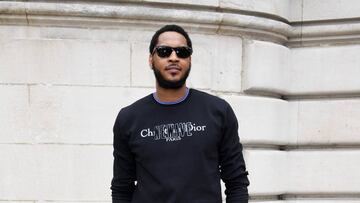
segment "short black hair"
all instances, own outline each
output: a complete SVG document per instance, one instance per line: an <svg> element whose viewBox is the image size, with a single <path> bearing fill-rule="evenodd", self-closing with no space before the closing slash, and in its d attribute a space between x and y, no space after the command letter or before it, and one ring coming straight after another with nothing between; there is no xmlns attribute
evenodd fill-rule
<svg viewBox="0 0 360 203"><path fill-rule="evenodd" d="M190 38L187 32L180 26L173 24L169 25L166 25L161 28L155 32L155 33L152 38L150 43L149 50L150 54L152 54L155 47L158 42L158 39L159 37L162 33L171 31L176 32L184 36L187 42L187 46L191 48L192 48L192 43Z"/></svg>

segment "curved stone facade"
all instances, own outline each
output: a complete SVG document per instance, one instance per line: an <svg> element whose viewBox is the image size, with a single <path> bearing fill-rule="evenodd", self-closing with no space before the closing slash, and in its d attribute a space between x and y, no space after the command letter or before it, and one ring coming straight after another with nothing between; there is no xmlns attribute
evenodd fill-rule
<svg viewBox="0 0 360 203"><path fill-rule="evenodd" d="M279 203L321 203L360 202L360 98L360 44L359 2L354 0L210 0L197 1L191 0L76 1L30 1L0 1L0 8L0 120L1 124L0 145L0 203L17 202L37 203L44 202L109 202L112 171L112 125L119 109L153 91L155 81L147 63L149 41L154 31L165 24L174 23L184 26L192 37L194 51L192 72L187 85L221 96L232 105L240 123L239 131L250 176L250 189L251 201Z"/></svg>

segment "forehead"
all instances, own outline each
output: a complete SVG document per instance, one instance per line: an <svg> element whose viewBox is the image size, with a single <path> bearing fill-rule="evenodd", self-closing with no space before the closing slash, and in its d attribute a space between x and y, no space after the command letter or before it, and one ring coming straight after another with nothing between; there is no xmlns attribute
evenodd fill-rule
<svg viewBox="0 0 360 203"><path fill-rule="evenodd" d="M187 46L187 42L185 37L184 36L177 32L171 31L167 31L169 32L165 32L159 35L158 42L157 46L158 45L165 45L174 47L179 46Z"/></svg>

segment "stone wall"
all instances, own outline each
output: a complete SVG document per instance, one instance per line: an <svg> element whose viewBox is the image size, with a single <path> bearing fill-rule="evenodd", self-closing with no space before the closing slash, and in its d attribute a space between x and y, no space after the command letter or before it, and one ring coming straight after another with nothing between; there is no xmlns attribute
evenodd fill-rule
<svg viewBox="0 0 360 203"><path fill-rule="evenodd" d="M0 124L0 203L41 203L110 202L110 183L112 175L112 128L115 117L119 109L154 91L154 78L147 62L149 41L154 31L165 24L176 23L183 26L189 31L194 47L193 66L188 85L224 98L233 106L240 124L239 131L250 176L250 187L251 201L271 203L351 203L360 202L360 49L360 2L353 0L190 0L76 1L0 1Z"/></svg>

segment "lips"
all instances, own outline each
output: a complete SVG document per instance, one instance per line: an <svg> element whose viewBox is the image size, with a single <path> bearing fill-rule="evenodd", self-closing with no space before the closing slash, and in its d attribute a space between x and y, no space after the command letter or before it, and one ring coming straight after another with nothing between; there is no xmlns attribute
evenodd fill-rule
<svg viewBox="0 0 360 203"><path fill-rule="evenodd" d="M165 67L165 71L167 71L171 73L176 73L181 71L181 68L177 65L169 65Z"/></svg>

